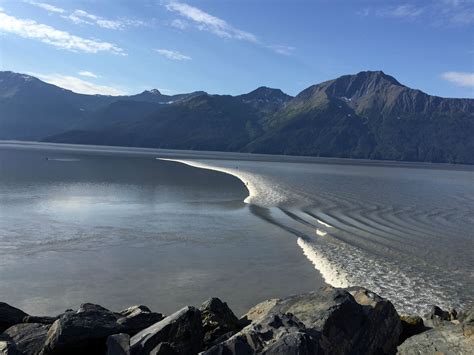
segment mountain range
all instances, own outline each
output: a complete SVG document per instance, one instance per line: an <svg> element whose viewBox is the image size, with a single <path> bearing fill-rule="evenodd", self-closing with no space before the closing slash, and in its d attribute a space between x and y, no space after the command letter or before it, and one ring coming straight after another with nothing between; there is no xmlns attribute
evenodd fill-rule
<svg viewBox="0 0 474 355"><path fill-rule="evenodd" d="M277 154L412 161L474 164L474 100L436 97L406 86L381 71L366 71L353 75L347 75L309 87L293 98L278 89L262 87L243 95L212 95L202 91L176 95L164 95L156 89L129 96L83 95L49 84L29 75L4 71L0 73L0 139L30 140L67 143L201 150L230 151Z"/></svg>

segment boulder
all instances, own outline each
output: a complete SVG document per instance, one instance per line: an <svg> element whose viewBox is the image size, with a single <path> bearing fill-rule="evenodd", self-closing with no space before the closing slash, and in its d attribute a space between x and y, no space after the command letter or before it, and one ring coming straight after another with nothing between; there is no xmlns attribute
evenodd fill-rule
<svg viewBox="0 0 474 355"><path fill-rule="evenodd" d="M459 314L459 318L458 319L463 329L463 334L467 337L474 341L474 304L473 304L464 311Z"/></svg>
<svg viewBox="0 0 474 355"><path fill-rule="evenodd" d="M33 316L27 315L29 316L24 317L22 322L25 323L31 323L48 324L52 324L56 320L60 317L59 316L55 317L39 316Z"/></svg>
<svg viewBox="0 0 474 355"><path fill-rule="evenodd" d="M176 355L178 354L174 349L171 344L166 342L162 342L153 350L152 354L155 355Z"/></svg>
<svg viewBox="0 0 474 355"><path fill-rule="evenodd" d="M141 331L132 337L130 342L131 348L131 354L136 355L142 355L159 350L159 344L165 342L169 343L174 351L179 354L184 354L188 355L197 354L202 348L204 334L201 321L201 315L199 310L193 307L185 307L180 310L149 327Z"/></svg>
<svg viewBox="0 0 474 355"><path fill-rule="evenodd" d="M206 348L212 344L223 336L229 336L238 331L242 328L239 320L230 309L227 304L216 298L211 298L202 304L200 308L201 315L204 333L204 347Z"/></svg>
<svg viewBox="0 0 474 355"><path fill-rule="evenodd" d="M272 313L255 321L227 340L214 346L202 353L202 355L226 355L255 354L316 354L319 352L317 339L313 338L304 325L293 315L289 313L285 314L274 314Z"/></svg>
<svg viewBox="0 0 474 355"><path fill-rule="evenodd" d="M409 338L399 346L397 354L404 355L435 354L474 354L474 342L463 334L463 328L461 324L454 324L450 322L444 322L437 327L413 336Z"/></svg>
<svg viewBox="0 0 474 355"><path fill-rule="evenodd" d="M144 329L162 320L164 316L160 313L156 313L151 311L148 307L141 305L137 305L128 308L118 313L119 317L118 324L123 327L123 332L128 334L132 336Z"/></svg>
<svg viewBox="0 0 474 355"><path fill-rule="evenodd" d="M437 306L432 306L431 310L430 311L426 317L429 321L430 319L429 325L435 327L440 325L444 322L447 322L452 321L457 319L457 314L456 310L452 309L451 311L446 311Z"/></svg>
<svg viewBox="0 0 474 355"><path fill-rule="evenodd" d="M114 313L98 305L88 303L82 305L77 312L68 312L60 316L60 318L54 322L48 332L44 348L44 354L104 354L106 351L106 340L109 335L120 333L122 328L117 322L117 315Z"/></svg>
<svg viewBox="0 0 474 355"><path fill-rule="evenodd" d="M326 353L349 354L355 353L374 354L389 354L395 352L401 330L401 325L399 317L394 307L390 302L363 288L354 288L347 290L327 286L317 291L289 297L284 299L267 301L251 309L244 318L257 320L269 314L282 313L292 313L309 329L318 332L321 336L319 340L321 349Z"/></svg>
<svg viewBox="0 0 474 355"><path fill-rule="evenodd" d="M419 334L431 328L425 326L422 318L418 316L406 315L401 315L400 318L402 326L402 332L400 336L399 344L403 343L406 339L414 335Z"/></svg>
<svg viewBox="0 0 474 355"><path fill-rule="evenodd" d="M0 333L12 326L16 324L22 323L24 318L28 316L28 314L19 309L9 305L9 304L0 301Z"/></svg>
<svg viewBox="0 0 474 355"><path fill-rule="evenodd" d="M123 333L115 334L108 337L106 342L107 350L107 355L130 355L130 335Z"/></svg>
<svg viewBox="0 0 474 355"><path fill-rule="evenodd" d="M3 334L0 334L0 355L21 355L21 354L17 349L15 343L11 340L10 340L8 336L4 336Z"/></svg>
<svg viewBox="0 0 474 355"><path fill-rule="evenodd" d="M48 325L37 323L21 323L11 327L4 331L3 336L9 339L14 342L18 351L25 355L36 355L40 354L45 342L46 338L50 325Z"/></svg>

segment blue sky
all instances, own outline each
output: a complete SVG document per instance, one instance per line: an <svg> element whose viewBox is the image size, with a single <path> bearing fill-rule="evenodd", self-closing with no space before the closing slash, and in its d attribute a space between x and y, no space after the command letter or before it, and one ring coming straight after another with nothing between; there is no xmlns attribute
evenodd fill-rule
<svg viewBox="0 0 474 355"><path fill-rule="evenodd" d="M242 94L263 85L280 88L293 96L310 85L363 70L382 70L408 86L420 89L430 94L449 97L474 97L474 0L397 1L330 1L228 0L194 1L138 0L133 1L113 0L60 1L56 0L0 0L0 69L32 74L44 80L78 92L111 94L136 93L156 87L164 93L176 93L200 90L221 94Z"/></svg>

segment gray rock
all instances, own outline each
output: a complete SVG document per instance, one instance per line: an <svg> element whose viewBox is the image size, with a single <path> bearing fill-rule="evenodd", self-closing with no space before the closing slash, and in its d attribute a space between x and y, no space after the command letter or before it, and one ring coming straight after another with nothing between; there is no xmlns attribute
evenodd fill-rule
<svg viewBox="0 0 474 355"><path fill-rule="evenodd" d="M0 301L0 333L12 326L16 324L22 323L24 318L28 316L28 314L19 309L9 305L9 304Z"/></svg>
<svg viewBox="0 0 474 355"><path fill-rule="evenodd" d="M16 346L14 342L7 336L3 334L0 334L0 355L20 355L22 354L18 351Z"/></svg>
<svg viewBox="0 0 474 355"><path fill-rule="evenodd" d="M7 337L14 342L18 351L25 355L36 355L40 354L45 342L46 338L50 325L41 324L37 323L21 323L11 327L4 331L3 336Z"/></svg>
<svg viewBox="0 0 474 355"><path fill-rule="evenodd" d="M430 329L424 325L423 319L419 316L405 315L401 315L400 318L402 326L402 332L400 336L399 344L403 343L406 339L414 335L416 335Z"/></svg>
<svg viewBox="0 0 474 355"><path fill-rule="evenodd" d="M24 317L22 322L25 323L31 323L48 324L52 324L56 320L60 317L59 316L55 317L39 316L33 316L27 315L29 316Z"/></svg>
<svg viewBox="0 0 474 355"><path fill-rule="evenodd" d="M228 305L217 298L211 298L202 304L200 308L201 315L204 332L204 346L206 348L225 335L228 336L238 331L242 328L241 323L228 306Z"/></svg>
<svg viewBox="0 0 474 355"><path fill-rule="evenodd" d="M108 337L106 342L107 350L107 355L130 355L130 335L123 333L115 334Z"/></svg>
<svg viewBox="0 0 474 355"><path fill-rule="evenodd" d="M176 355L178 354L174 349L171 344L166 342L161 342L156 348L151 351L150 355Z"/></svg>
<svg viewBox="0 0 474 355"><path fill-rule="evenodd" d="M401 330L401 325L398 314L390 302L363 288L354 288L347 290L334 288L327 286L315 292L293 296L280 300L267 301L251 309L244 318L257 320L269 314L282 313L293 313L309 329L320 333L320 346L325 353L332 354L351 354L355 353L374 354L389 354L395 352Z"/></svg>
<svg viewBox="0 0 474 355"><path fill-rule="evenodd" d="M131 339L131 354L136 355L141 355L148 354L156 348L160 343L165 342L169 343L178 354L184 354L189 355L196 354L202 349L203 337L204 335L201 320L201 315L199 310L193 307L184 307L184 308L136 334Z"/></svg>
<svg viewBox="0 0 474 355"><path fill-rule="evenodd" d="M443 324L443 322L447 322L452 321L457 319L457 314L456 310L446 311L437 306L432 306L431 310L430 311L426 317L426 318L431 321L427 324L435 327Z"/></svg>
<svg viewBox="0 0 474 355"><path fill-rule="evenodd" d="M123 332L128 334L132 336L144 329L162 320L164 316L160 313L156 313L151 311L148 307L142 305L130 307L118 313L120 317L117 322L123 327Z"/></svg>
<svg viewBox="0 0 474 355"><path fill-rule="evenodd" d="M68 312L64 314L57 320L53 324L49 330L47 336L44 349L44 354L104 354L106 351L106 340L109 335L120 333L122 328L117 322L117 315L110 311L98 305L90 304L83 304L77 312Z"/></svg>
<svg viewBox="0 0 474 355"><path fill-rule="evenodd" d="M254 354L258 353L267 354L318 354L318 349L317 340L312 337L307 331L303 323L298 320L293 314L269 314L265 317L261 317L224 342L218 344L203 352L202 355L227 355Z"/></svg>
<svg viewBox="0 0 474 355"><path fill-rule="evenodd" d="M398 347L398 354L405 355L434 354L452 355L456 354L474 354L474 342L463 334L463 328L461 324L455 324L448 322L444 322L437 327L409 338Z"/></svg>
<svg viewBox="0 0 474 355"><path fill-rule="evenodd" d="M474 341L474 304L473 304L464 311L459 314L459 318L458 319L460 322L463 329L463 334L467 337Z"/></svg>

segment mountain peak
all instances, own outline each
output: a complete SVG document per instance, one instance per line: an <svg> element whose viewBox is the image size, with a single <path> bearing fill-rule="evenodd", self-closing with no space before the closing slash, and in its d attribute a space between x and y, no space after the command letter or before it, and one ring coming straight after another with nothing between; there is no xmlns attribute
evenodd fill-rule
<svg viewBox="0 0 474 355"><path fill-rule="evenodd" d="M162 95L160 91L157 89L153 89L149 90L146 90L141 93L141 94L150 95Z"/></svg>

